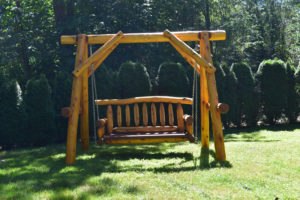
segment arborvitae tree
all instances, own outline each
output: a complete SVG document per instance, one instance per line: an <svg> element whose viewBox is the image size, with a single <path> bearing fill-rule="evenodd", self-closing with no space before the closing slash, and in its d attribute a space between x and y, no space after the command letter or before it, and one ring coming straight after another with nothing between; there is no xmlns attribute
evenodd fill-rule
<svg viewBox="0 0 300 200"><path fill-rule="evenodd" d="M257 96L255 93L255 79L253 75L250 66L245 63L233 63L231 67L231 71L235 73L237 80L238 99L237 106L239 106L238 112L239 110L238 118L239 124L243 121L245 121L248 127L249 126L255 126L257 121L258 107L257 102L258 104Z"/></svg>
<svg viewBox="0 0 300 200"><path fill-rule="evenodd" d="M44 145L53 141L53 135L55 132L55 118L53 104L51 96L51 89L47 79L46 79L45 75L40 75L37 79L33 79L29 80L27 84L24 98L26 111L27 115L27 131L26 136L28 139L28 143L35 145Z"/></svg>
<svg viewBox="0 0 300 200"><path fill-rule="evenodd" d="M295 70L294 66L293 66L288 63L286 68L287 82L287 101L286 114L289 119L290 123L295 123L297 119L297 100L296 85L295 74Z"/></svg>
<svg viewBox="0 0 300 200"><path fill-rule="evenodd" d="M287 83L286 76L286 67L285 63L281 60L274 59L276 60L266 60L262 62L259 66L257 73L257 78L261 94L261 101L263 108L264 114L266 115L267 119L270 124L274 124L276 120L281 116L283 112L286 107Z"/></svg>
<svg viewBox="0 0 300 200"><path fill-rule="evenodd" d="M0 116L0 146L5 149L11 148L15 145L19 145L22 144L22 140L24 137L24 133L22 132L23 122L22 107L22 93L19 85L15 80L11 80L7 77L3 71L0 71L0 111L1 109Z"/></svg>
<svg viewBox="0 0 300 200"><path fill-rule="evenodd" d="M228 113L222 116L223 122L224 122L224 126L228 126L233 125L240 126L239 119L238 121L239 106L237 105L238 101L237 100L238 96L237 85L237 79L234 72L230 70L228 66L226 65L222 65L221 68L222 68L225 75L224 82L220 84L225 84L224 85L223 102L228 104L230 108Z"/></svg>
<svg viewBox="0 0 300 200"><path fill-rule="evenodd" d="M300 112L300 62L295 72L295 83L296 99L296 116L298 116Z"/></svg>
<svg viewBox="0 0 300 200"><path fill-rule="evenodd" d="M120 94L121 98L126 98L130 97L143 96L149 95L151 91L151 84L150 80L149 75L145 66L139 63L130 62L126 62L121 65L119 73L119 84Z"/></svg>
<svg viewBox="0 0 300 200"><path fill-rule="evenodd" d="M71 73L67 72L66 72L61 71L57 72L54 80L53 89L53 98L55 113L56 130L57 130L53 135L53 139L58 142L63 142L67 139L66 138L68 119L61 116L61 109L64 107L69 107L70 105L71 96L72 88L72 77Z"/></svg>
<svg viewBox="0 0 300 200"><path fill-rule="evenodd" d="M180 63L177 63L168 62L161 64L159 68L157 78L156 76L158 94L161 95L182 96L188 96L189 94L189 89L188 91L189 86L189 82L187 77L186 72Z"/></svg>

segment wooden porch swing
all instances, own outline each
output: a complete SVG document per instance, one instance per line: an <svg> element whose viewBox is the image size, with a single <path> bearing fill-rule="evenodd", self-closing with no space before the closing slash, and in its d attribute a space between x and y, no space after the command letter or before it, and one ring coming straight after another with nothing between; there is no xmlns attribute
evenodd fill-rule
<svg viewBox="0 0 300 200"><path fill-rule="evenodd" d="M68 123L66 158L66 163L71 164L75 162L78 121L80 114L80 131L81 145L82 149L89 149L89 143L88 79L93 73L115 48L121 43L138 43L161 42L168 42L178 51L200 76L201 120L201 141L202 147L209 148L209 110L211 115L216 156L218 160L226 160L223 133L220 114L228 111L229 107L225 104L219 103L214 72L216 70L213 66L211 55L209 40L225 40L226 36L225 31L203 31L171 32L166 30L162 33L138 33L124 34L120 31L116 34L110 34L92 35L80 34L76 36L61 36L61 44L77 44L77 49L72 90L71 106L62 110L63 115L69 118ZM193 130L193 118L188 115L184 115L181 104L193 105L193 99L184 97L152 96L146 97L138 97L127 99L99 100L95 100L95 105L107 106L107 115L105 119L101 119L97 121L97 128L98 144L137 144L169 142L195 141ZM200 41L200 55L184 42L185 41ZM99 49L88 57L88 45L93 44L103 44ZM134 120L134 126L130 126L130 105L133 105ZM114 127L113 116L113 108L116 108L116 112L117 126ZM151 126L149 126L148 119L148 109L147 102L150 106ZM121 105L125 107L125 127L122 119L122 109ZM159 104L159 117L160 121L158 126L157 119L156 104ZM176 113L177 124L174 123L174 116L173 105L176 105ZM142 108L141 121L139 107L143 107ZM139 125L142 120L143 126ZM168 121L166 122L166 112ZM167 106L167 112L164 111Z"/></svg>

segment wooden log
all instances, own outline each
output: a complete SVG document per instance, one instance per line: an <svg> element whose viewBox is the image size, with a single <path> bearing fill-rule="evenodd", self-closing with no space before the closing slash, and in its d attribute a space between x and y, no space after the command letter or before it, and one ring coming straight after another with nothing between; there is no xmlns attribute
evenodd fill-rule
<svg viewBox="0 0 300 200"><path fill-rule="evenodd" d="M215 68L208 62L198 54L194 50L181 40L169 31L167 30L164 31L164 36L166 36L172 43L172 44L176 46L188 55L194 59L197 63L206 68L207 72L213 73L214 71L215 73Z"/></svg>
<svg viewBox="0 0 300 200"><path fill-rule="evenodd" d="M107 122L107 119L101 119L96 121L97 133L98 138L100 139L104 136L105 132L105 126Z"/></svg>
<svg viewBox="0 0 300 200"><path fill-rule="evenodd" d="M182 132L184 131L184 122L183 117L184 113L183 115L183 110L181 104L177 104L177 123L178 129L181 133Z"/></svg>
<svg viewBox="0 0 300 200"><path fill-rule="evenodd" d="M122 105L138 103L172 103L176 104L178 103L183 104L192 105L192 98L184 97L180 97L162 96L145 96L143 97L137 97L125 99L109 99L99 100L95 100L95 104L98 105Z"/></svg>
<svg viewBox="0 0 300 200"><path fill-rule="evenodd" d="M138 138L118 139L104 139L104 143L111 145L124 144L148 144L157 143L174 142L182 142L190 140L186 137L182 136L183 137L165 138Z"/></svg>
<svg viewBox="0 0 300 200"><path fill-rule="evenodd" d="M137 103L135 103L134 106L134 118L135 126L138 126L139 124L140 117L139 116L139 107Z"/></svg>
<svg viewBox="0 0 300 200"><path fill-rule="evenodd" d="M96 121L96 126L97 128L101 128L105 127L106 123L107 125L107 120L105 117L104 119L100 119Z"/></svg>
<svg viewBox="0 0 300 200"><path fill-rule="evenodd" d="M72 89L71 104L70 106L71 110L71 114L68 121L67 139L66 150L66 164L71 164L75 162L76 152L76 144L77 136L78 122L80 105L82 89L82 77L74 77L73 82ZM80 35L78 37L78 43L76 57L75 64L75 68L77 68L80 64L84 55L84 48L86 40L85 40L84 36Z"/></svg>
<svg viewBox="0 0 300 200"><path fill-rule="evenodd" d="M130 109L129 105L126 105L125 109L126 121L126 126L128 126L129 128L130 124Z"/></svg>
<svg viewBox="0 0 300 200"><path fill-rule="evenodd" d="M174 116L173 107L171 103L169 104L168 105L168 112L169 124L170 126L174 126Z"/></svg>
<svg viewBox="0 0 300 200"><path fill-rule="evenodd" d="M111 47L105 51L101 57L93 64L93 71L96 71L98 68L103 62L111 53L118 45L120 43L116 43L111 46L113 47ZM89 72L89 76L88 74L89 78L92 74L92 72L91 68L88 68Z"/></svg>
<svg viewBox="0 0 300 200"><path fill-rule="evenodd" d="M164 37L162 32L158 32L154 33L128 33L124 34L124 36L120 41L120 43L141 43L162 42L169 42L167 41L169 40ZM204 32L208 32L210 37L208 38L212 41L219 40L225 40L226 38L226 32L223 30L213 30L209 31L191 31L177 32L173 32L173 34L177 36L180 40L185 41L198 41L199 39L199 34L203 33ZM114 34L100 34L98 35L88 35L88 44L102 44L106 42L114 36ZM63 35L60 39L61 44L75 44L77 43L76 36L77 35Z"/></svg>
<svg viewBox="0 0 300 200"><path fill-rule="evenodd" d="M193 122L194 120L192 116L186 114L186 115L183 116L184 122L185 120L186 129L187 133L191 136L193 137L194 136L193 133Z"/></svg>
<svg viewBox="0 0 300 200"><path fill-rule="evenodd" d="M88 69L85 69L82 73L82 93L81 97L82 99L81 103L82 111L80 118L80 135L81 147L84 151L85 150L89 149L89 104L88 85ZM88 58L88 45L86 41L84 47L84 52L82 60L82 62L85 62ZM85 36L85 40L87 40L86 34Z"/></svg>
<svg viewBox="0 0 300 200"><path fill-rule="evenodd" d="M73 72L74 76L79 77L82 73L84 70L88 69L91 65L99 60L104 55L106 51L110 51L108 50L113 47L114 44L119 43L119 40L123 37L123 33L120 31L110 39L94 53L83 63L76 69Z"/></svg>
<svg viewBox="0 0 300 200"><path fill-rule="evenodd" d="M71 108L69 107L63 107L61 110L61 115L65 118L69 118L71 115ZM82 112L82 110L80 106L79 113L80 115Z"/></svg>
<svg viewBox="0 0 300 200"><path fill-rule="evenodd" d="M201 143L202 147L209 148L209 104L209 100L207 84L206 72L204 68L201 68L200 71L200 92L201 106L200 104L201 110ZM205 44L204 44L200 42L200 53L205 59L205 53L206 49L205 48Z"/></svg>
<svg viewBox="0 0 300 200"><path fill-rule="evenodd" d="M101 127L103 128L99 128L97 129L97 133L98 139L104 138L103 137L105 133L105 127Z"/></svg>
<svg viewBox="0 0 300 200"><path fill-rule="evenodd" d="M117 126L120 127L122 126L122 110L120 105L118 105L117 108Z"/></svg>
<svg viewBox="0 0 300 200"><path fill-rule="evenodd" d="M221 160L222 161L226 160L225 148L224 143L223 131L220 112L219 114L215 108L217 104L218 106L218 95L216 85L215 74L213 73L206 73L207 77L207 82L209 98L210 108L210 112L212 121L212 125L214 140L214 144L216 152L216 156L217 160ZM201 36L200 45L202 45L205 49L203 52L204 58L212 64L212 60L211 55L210 46L208 38L208 34L204 34L202 35Z"/></svg>
<svg viewBox="0 0 300 200"><path fill-rule="evenodd" d="M200 74L200 67L193 58L180 49L174 42L170 40L169 42L177 51L190 65L192 67Z"/></svg>
<svg viewBox="0 0 300 200"><path fill-rule="evenodd" d="M142 112L143 110L143 124L144 126L148 126L148 111L146 103L143 103Z"/></svg>
<svg viewBox="0 0 300 200"><path fill-rule="evenodd" d="M152 126L156 126L157 120L156 107L154 103L151 103L151 116Z"/></svg>
<svg viewBox="0 0 300 200"><path fill-rule="evenodd" d="M113 129L113 114L112 107L113 106L109 105L107 107L107 130L108 134L111 134Z"/></svg>
<svg viewBox="0 0 300 200"><path fill-rule="evenodd" d="M160 120L161 126L165 126L165 111L163 103L160 103Z"/></svg>
<svg viewBox="0 0 300 200"><path fill-rule="evenodd" d="M221 113L222 114L226 114L229 110L229 105L224 103L218 103L216 106L216 111Z"/></svg>
<svg viewBox="0 0 300 200"><path fill-rule="evenodd" d="M145 126L147 127L141 126L137 126L139 127L116 127L113 129L113 133L117 133L116 134L120 133L124 134L125 133L148 133L165 132L174 132L178 131L177 126L154 126L156 127L150 126Z"/></svg>

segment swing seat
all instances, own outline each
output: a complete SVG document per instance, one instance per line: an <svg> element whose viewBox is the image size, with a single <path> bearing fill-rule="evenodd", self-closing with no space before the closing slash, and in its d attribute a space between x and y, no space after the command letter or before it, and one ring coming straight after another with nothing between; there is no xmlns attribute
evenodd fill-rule
<svg viewBox="0 0 300 200"><path fill-rule="evenodd" d="M102 106L107 106L106 119L101 119L96 122L98 139L98 144L144 144L168 142L180 142L187 141L194 142L195 140L193 133L193 118L189 115L184 115L183 112L182 104L192 105L192 99L184 97L156 96L149 96L145 97L138 97L126 99L95 100L95 104ZM173 105L176 104L176 113L173 112ZM130 119L132 116L134 120L132 127ZM156 108L159 104L159 113L156 112ZM122 107L125 107L125 112L122 113ZM150 114L147 113L150 106ZM125 115L125 121L121 120ZM174 122L174 116L176 116L176 122ZM167 107L167 112L165 112L165 107ZM150 121L149 118L151 118L151 123L147 123ZM133 109L133 113L129 111ZM159 118L159 122L158 124L157 118ZM117 121L116 125L113 121ZM140 125L140 121L142 121L142 125ZM142 108L140 112L140 107Z"/></svg>

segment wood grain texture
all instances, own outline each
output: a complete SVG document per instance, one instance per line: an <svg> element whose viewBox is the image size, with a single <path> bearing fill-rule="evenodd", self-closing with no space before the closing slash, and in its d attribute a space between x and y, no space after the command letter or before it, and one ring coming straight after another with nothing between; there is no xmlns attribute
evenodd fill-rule
<svg viewBox="0 0 300 200"><path fill-rule="evenodd" d="M126 126L128 126L129 128L130 124L130 109L129 105L126 105L125 108L126 124Z"/></svg>
<svg viewBox="0 0 300 200"><path fill-rule="evenodd" d="M160 115L160 122L161 126L165 126L165 111L163 103L160 103L160 109L159 107Z"/></svg>
<svg viewBox="0 0 300 200"><path fill-rule="evenodd" d="M112 107L113 106L109 105L107 107L107 131L110 135L112 133L113 125L113 114Z"/></svg>
<svg viewBox="0 0 300 200"><path fill-rule="evenodd" d="M151 103L151 121L153 126L156 126L157 120L157 118L156 107L154 103Z"/></svg>
<svg viewBox="0 0 300 200"><path fill-rule="evenodd" d="M148 109L146 103L143 103L142 111L143 113L143 124L144 126L148 126Z"/></svg>
<svg viewBox="0 0 300 200"><path fill-rule="evenodd" d="M182 106L181 104L177 104L177 122L178 130L181 132L185 131L184 130L184 123L183 114L184 116Z"/></svg>

